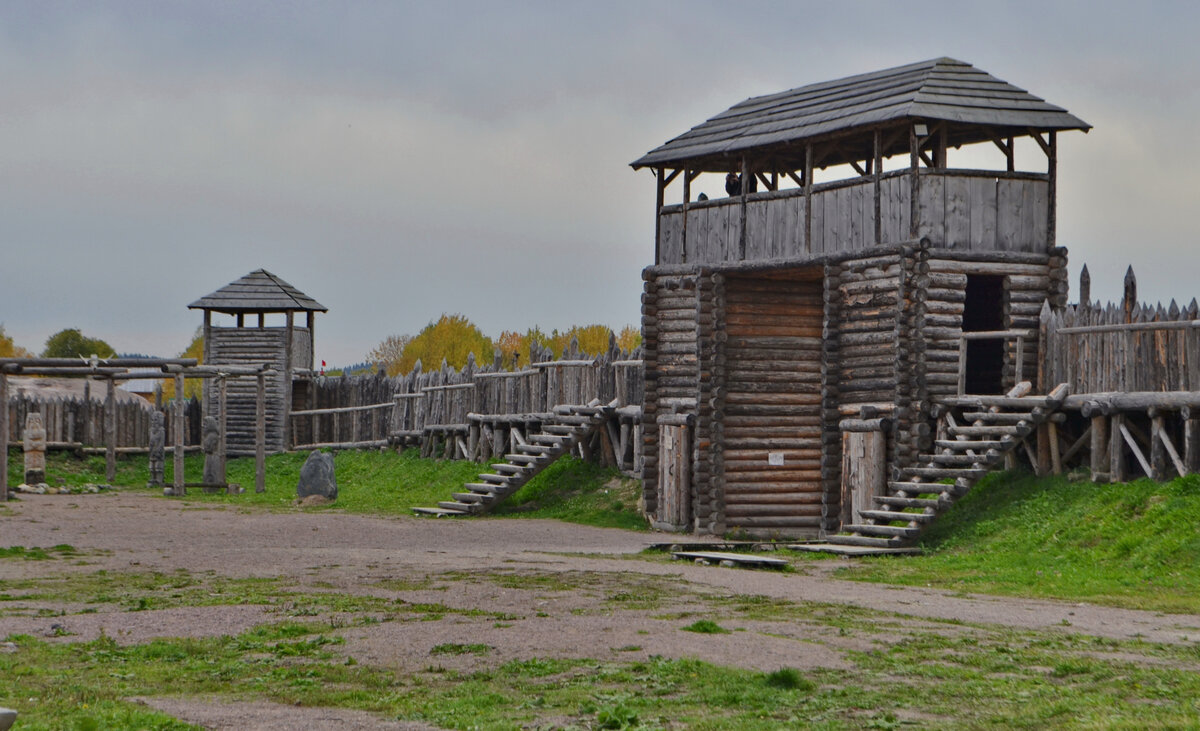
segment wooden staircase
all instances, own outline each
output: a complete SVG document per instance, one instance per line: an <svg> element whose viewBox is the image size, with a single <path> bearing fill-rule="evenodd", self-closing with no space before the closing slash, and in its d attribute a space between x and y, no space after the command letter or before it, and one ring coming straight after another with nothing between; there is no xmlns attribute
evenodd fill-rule
<svg viewBox="0 0 1200 731"><path fill-rule="evenodd" d="M617 401L601 407L597 399L585 406L557 406L553 410L551 419L544 422L540 432L530 435L526 443L515 445L515 453L504 455L507 462L491 464L491 472L479 475L479 482L465 483L463 492L452 493L452 500L439 502L437 507L412 507L414 514L439 517L480 515L489 511L562 456L569 454L596 429L602 427L606 420L615 412Z"/></svg>
<svg viewBox="0 0 1200 731"><path fill-rule="evenodd" d="M990 471L1002 465L1007 457L1062 405L1068 391L1067 384L1060 385L1045 396L1028 396L1030 382L1022 382L1004 396L966 396L941 399L941 421L933 453L919 455L915 466L901 469L895 481L888 482L888 495L873 497L877 509L860 511L861 523L843 526L843 532L826 538L831 549L837 546L884 549L900 549L913 546L923 530ZM959 424L952 414L957 408L962 410L963 423ZM953 484L943 483L952 478Z"/></svg>

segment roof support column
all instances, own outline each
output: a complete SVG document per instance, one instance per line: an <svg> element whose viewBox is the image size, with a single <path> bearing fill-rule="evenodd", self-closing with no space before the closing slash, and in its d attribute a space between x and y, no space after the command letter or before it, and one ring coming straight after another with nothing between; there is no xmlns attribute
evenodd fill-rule
<svg viewBox="0 0 1200 731"><path fill-rule="evenodd" d="M807 253L812 254L811 236L812 232L812 191L813 161L814 157L812 143L807 143L805 150L805 164L803 180L804 184L805 206L805 218L804 249Z"/></svg>
<svg viewBox="0 0 1200 731"><path fill-rule="evenodd" d="M874 240L876 245L881 245L881 178L882 156L881 131L877 128L873 134L873 147L872 168L874 203Z"/></svg>
<svg viewBox="0 0 1200 731"><path fill-rule="evenodd" d="M1053 249L1056 245L1056 185L1057 155L1056 132L1050 130L1047 154L1048 160L1048 190L1047 231L1047 249Z"/></svg>
<svg viewBox="0 0 1200 731"><path fill-rule="evenodd" d="M747 219L747 198L748 192L751 182L748 159L744 156L741 161L740 209L741 227L739 241L739 252L738 261L745 261L746 257L746 253L747 233L746 229Z"/></svg>
<svg viewBox="0 0 1200 731"><path fill-rule="evenodd" d="M655 169L656 175L656 186L657 190L656 195L655 218L655 264L661 264L661 213L664 203L664 192L666 185L666 177L665 168L660 167Z"/></svg>
<svg viewBox="0 0 1200 731"><path fill-rule="evenodd" d="M691 193L690 188L690 184L693 178L692 171L684 169L683 188L682 218L681 227L681 262L686 264L687 260L688 215Z"/></svg>
<svg viewBox="0 0 1200 731"><path fill-rule="evenodd" d="M910 159L910 228L909 235L912 240L918 238L919 224L919 199L920 177L919 172L920 160L919 139L916 132L916 126L913 122L909 127Z"/></svg>

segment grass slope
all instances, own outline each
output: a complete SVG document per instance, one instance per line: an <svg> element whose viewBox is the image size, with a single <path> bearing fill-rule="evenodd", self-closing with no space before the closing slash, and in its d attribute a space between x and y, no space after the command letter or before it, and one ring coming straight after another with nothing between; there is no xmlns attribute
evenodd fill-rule
<svg viewBox="0 0 1200 731"><path fill-rule="evenodd" d="M876 557L840 573L843 578L948 588L972 592L1079 600L1115 606L1174 612L1200 612L1200 476L1193 475L1162 484L1147 480L1111 485L1069 481L1064 477L1038 478L1025 474L1001 473L990 475L929 528L921 541L926 555L911 557Z"/></svg>
<svg viewBox="0 0 1200 731"><path fill-rule="evenodd" d="M413 506L433 506L451 496L488 467L472 462L423 459L415 449L397 453L390 451L343 451L335 454L335 469L340 493L336 504L321 509L376 515L409 515ZM501 506L495 515L531 518L550 518L590 525L636 529L646 528L637 506L638 482L622 477L619 472L567 456L546 469ZM255 469L253 458L230 459L227 469L228 481L240 484L247 491L240 495L208 494L194 487L183 500L292 509L296 485L308 453L287 453L267 457L264 493L254 493ZM77 458L59 451L47 455L47 480L52 486L64 481L67 486L106 482L104 456ZM144 489L149 475L146 457L118 458L116 486ZM202 476L203 456L189 454L185 459L185 482L199 482ZM20 450L10 450L9 485L20 484L23 473ZM166 484L173 482L173 460L168 458L166 466Z"/></svg>

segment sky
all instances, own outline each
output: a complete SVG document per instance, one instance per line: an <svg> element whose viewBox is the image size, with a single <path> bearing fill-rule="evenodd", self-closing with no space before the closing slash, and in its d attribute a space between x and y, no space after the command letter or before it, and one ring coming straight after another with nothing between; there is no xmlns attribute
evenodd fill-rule
<svg viewBox="0 0 1200 731"><path fill-rule="evenodd" d="M68 326L106 340L118 351L178 356L202 320L187 304L256 269L265 268L330 308L316 319L316 358L335 366L356 363L389 334L413 334L443 313L462 313L487 333L599 323L615 328L640 322L641 269L654 257L654 177L628 165L642 154L744 98L941 56L956 57L1061 106L1095 126L1091 133L1060 133L1058 242L1070 250L1073 295L1079 265L1088 263L1094 299L1119 299L1125 267L1134 265L1142 299L1186 302L1199 294L1200 142L1192 130L1200 116L1200 4L1188 2L622 2L289 2L221 1L73 2L0 0L0 322L16 343L38 353L50 335Z"/></svg>

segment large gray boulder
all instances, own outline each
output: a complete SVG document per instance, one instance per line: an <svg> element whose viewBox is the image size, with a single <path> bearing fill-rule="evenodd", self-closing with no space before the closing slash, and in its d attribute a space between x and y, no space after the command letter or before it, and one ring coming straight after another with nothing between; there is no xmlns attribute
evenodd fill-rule
<svg viewBox="0 0 1200 731"><path fill-rule="evenodd" d="M297 487L297 497L301 499L314 495L326 498L330 500L336 500L338 491L332 455L314 450L310 455L301 469L299 481Z"/></svg>
<svg viewBox="0 0 1200 731"><path fill-rule="evenodd" d="M5 731L11 727L15 722L19 713L15 710L4 708L0 708L0 731Z"/></svg>

